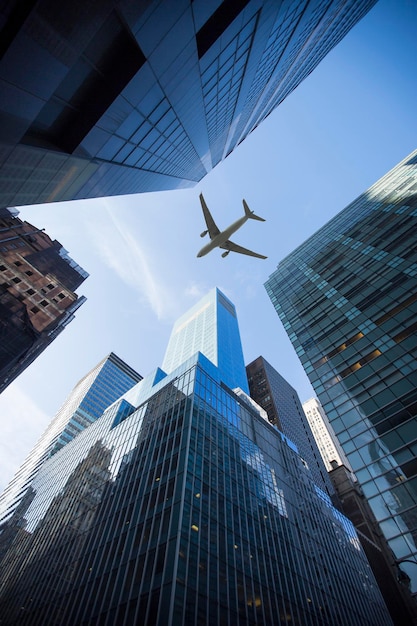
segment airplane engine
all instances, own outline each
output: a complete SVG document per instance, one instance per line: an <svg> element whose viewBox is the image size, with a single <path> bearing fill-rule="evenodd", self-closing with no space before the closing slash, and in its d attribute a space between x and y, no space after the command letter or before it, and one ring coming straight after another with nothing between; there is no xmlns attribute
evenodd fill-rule
<svg viewBox="0 0 417 626"><path fill-rule="evenodd" d="M200 234L200 237L203 237L207 235L208 231L208 230L204 231Z"/></svg>
<svg viewBox="0 0 417 626"><path fill-rule="evenodd" d="M221 256L223 257L221 258L224 258L228 255L230 251L228 250L226 251L224 253L223 252Z"/></svg>

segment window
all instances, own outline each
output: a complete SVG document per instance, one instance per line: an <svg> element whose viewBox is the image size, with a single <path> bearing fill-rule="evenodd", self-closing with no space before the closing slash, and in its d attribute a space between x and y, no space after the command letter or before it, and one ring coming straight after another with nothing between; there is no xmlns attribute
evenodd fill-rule
<svg viewBox="0 0 417 626"><path fill-rule="evenodd" d="M30 309L32 313L36 314L38 313L40 309L37 307L35 306Z"/></svg>
<svg viewBox="0 0 417 626"><path fill-rule="evenodd" d="M49 100L44 106L23 138L23 143L44 145L45 141L65 152L72 153L86 136L128 83L145 63L146 59L135 39L119 18L116 11L112 11L95 34L83 52Z"/></svg>
<svg viewBox="0 0 417 626"><path fill-rule="evenodd" d="M29 270L28 269L25 273L26 275L31 276L33 275L33 272Z"/></svg>
<svg viewBox="0 0 417 626"><path fill-rule="evenodd" d="M40 304L42 307L46 307L48 306L48 302L46 300L42 300L40 303Z"/></svg>
<svg viewBox="0 0 417 626"><path fill-rule="evenodd" d="M36 291L31 288L30 288L25 292L29 295L33 295L35 292Z"/></svg>
<svg viewBox="0 0 417 626"><path fill-rule="evenodd" d="M17 284L21 282L21 279L19 277L15 277L12 279L12 283L13 282Z"/></svg>
<svg viewBox="0 0 417 626"><path fill-rule="evenodd" d="M197 46L199 59L201 59L208 50L227 28L245 7L248 3L248 0L240 0L237 2L234 0L225 0L211 16L198 32L196 36Z"/></svg>

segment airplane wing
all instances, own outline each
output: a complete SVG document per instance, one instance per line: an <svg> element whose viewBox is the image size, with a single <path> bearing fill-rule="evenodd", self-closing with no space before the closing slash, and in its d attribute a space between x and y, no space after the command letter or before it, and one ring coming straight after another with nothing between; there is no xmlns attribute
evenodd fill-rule
<svg viewBox="0 0 417 626"><path fill-rule="evenodd" d="M220 231L214 221L204 199L202 194L200 194L200 200L204 216L208 231L210 239L212 239L220 233Z"/></svg>
<svg viewBox="0 0 417 626"><path fill-rule="evenodd" d="M228 240L221 245L219 247L226 250L235 252L258 258L264 259L268 258L266 256L259 254L243 247L236 244L235 244L229 240Z"/></svg>

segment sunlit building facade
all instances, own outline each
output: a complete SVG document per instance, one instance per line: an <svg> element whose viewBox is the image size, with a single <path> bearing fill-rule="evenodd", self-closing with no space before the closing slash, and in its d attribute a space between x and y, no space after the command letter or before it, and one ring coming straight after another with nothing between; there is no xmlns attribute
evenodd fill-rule
<svg viewBox="0 0 417 626"><path fill-rule="evenodd" d="M159 370L139 383L100 418L47 461L32 483L33 497L30 506L22 513L18 534L2 562L0 608L4 624L43 626L54 624L81 624L187 626L194 624L266 624L270 626L297 623L305 625L378 626L392 624L351 522L332 506L329 497L314 484L293 443L222 383L220 371L199 352L168 376Z"/></svg>
<svg viewBox="0 0 417 626"><path fill-rule="evenodd" d="M320 402L317 398L312 398L302 404L303 409L310 427L327 470L330 472L334 467L334 462L337 466L342 465L351 470L348 460L335 435L333 430Z"/></svg>
<svg viewBox="0 0 417 626"><path fill-rule="evenodd" d="M289 0L280 3L273 0L205 0L93 1L73 0L26 2L11 0L0 7L1 40L0 61L0 207L170 189L193 185L230 153L233 149L287 97L374 4L376 0Z"/></svg>
<svg viewBox="0 0 417 626"><path fill-rule="evenodd" d="M417 593L417 347L417 251L416 240L417 218L417 150L401 162L281 262L266 283L266 289L304 367L374 514L396 558L411 580L412 592Z"/></svg>
<svg viewBox="0 0 417 626"><path fill-rule="evenodd" d="M19 219L17 209L0 208L0 393L28 367L56 338L74 318L76 310L86 301L85 296L78 296L75 291L88 276L87 272L76 263L57 240L53 240L41 229Z"/></svg>
<svg viewBox="0 0 417 626"><path fill-rule="evenodd" d="M26 459L15 476L6 488L0 497L0 545L3 528L2 524L13 515L30 489L31 484L46 459L69 442L83 430L102 415L103 411L125 392L141 380L141 376L114 353L110 353L79 381L72 391Z"/></svg>
<svg viewBox="0 0 417 626"><path fill-rule="evenodd" d="M218 288L214 288L200 300L175 322L168 344L162 366L163 370L169 373L175 369L198 351L205 355L221 372L223 382L233 388L238 387L247 393L249 392L239 328L235 306Z"/></svg>

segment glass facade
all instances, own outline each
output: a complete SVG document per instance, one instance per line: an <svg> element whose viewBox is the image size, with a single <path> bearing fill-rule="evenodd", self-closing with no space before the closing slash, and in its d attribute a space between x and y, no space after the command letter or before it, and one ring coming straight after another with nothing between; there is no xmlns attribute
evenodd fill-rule
<svg viewBox="0 0 417 626"><path fill-rule="evenodd" d="M249 625L382 626L392 624L351 522L332 506L329 499L313 482L309 472L286 438L221 382L221 372L200 353L166 376L160 371L140 382L100 418L49 459L32 482L32 501L21 513L18 532L0 567L1 588L0 609L3 623L36 626L67 624L188 626L194 624Z"/></svg>
<svg viewBox="0 0 417 626"><path fill-rule="evenodd" d="M26 2L23 9L19 0L11 0L0 8L1 40L0 71L0 205L11 206L152 191L193 185L225 157L315 68L320 61L374 5L377 0L233 0L185 0L177 3L171 0L86 2L79 0Z"/></svg>
<svg viewBox="0 0 417 626"><path fill-rule="evenodd" d="M170 372L199 351L218 367L222 375L222 381L232 389L238 387L247 393L249 392L242 349L239 329L235 307L231 302L218 288L214 288L195 305L175 322L162 365L163 371Z"/></svg>
<svg viewBox="0 0 417 626"><path fill-rule="evenodd" d="M413 593L417 592L417 386L417 255L416 238L417 216L417 151L406 158L303 244L282 261L266 283L266 289L304 367L385 536L396 558L411 579Z"/></svg>
<svg viewBox="0 0 417 626"><path fill-rule="evenodd" d="M246 367L250 392L251 397L267 412L268 420L287 436L297 447L298 451L310 470L315 483L331 497L335 494L334 488L327 471L303 409L297 392L263 357L259 357Z"/></svg>
<svg viewBox="0 0 417 626"><path fill-rule="evenodd" d="M14 512L28 491L34 478L46 459L70 441L100 416L104 410L135 384L143 378L116 355L111 353L79 381L29 455L13 479L9 484L0 497L0 523L5 522ZM0 525L0 534L3 529Z"/></svg>

